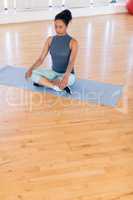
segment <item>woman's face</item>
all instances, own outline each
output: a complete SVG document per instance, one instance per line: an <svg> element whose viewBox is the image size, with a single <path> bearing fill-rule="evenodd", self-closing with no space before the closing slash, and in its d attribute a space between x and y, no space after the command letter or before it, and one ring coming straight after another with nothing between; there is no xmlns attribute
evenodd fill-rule
<svg viewBox="0 0 133 200"><path fill-rule="evenodd" d="M55 26L55 30L57 34L61 35L66 33L67 29L67 27L65 23L61 20L55 20L54 22Z"/></svg>

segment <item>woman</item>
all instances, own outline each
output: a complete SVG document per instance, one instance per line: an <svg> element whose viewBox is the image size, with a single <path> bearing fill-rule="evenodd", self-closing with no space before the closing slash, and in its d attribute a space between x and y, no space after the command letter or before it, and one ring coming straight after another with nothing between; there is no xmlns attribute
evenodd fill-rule
<svg viewBox="0 0 133 200"><path fill-rule="evenodd" d="M75 83L76 79L75 71L74 70L74 66L78 50L78 44L77 40L73 38L67 33L67 29L69 24L72 19L72 15L70 11L66 9L55 16L55 21L54 19L56 35L48 37L45 43L44 47L40 56L30 69L26 72L26 78L30 78L33 82L35 86L45 86L53 89L57 91L61 91L65 90L66 92L71 93L70 87L68 86L72 86ZM47 55L50 50L50 52L52 60L52 69L44 68L37 69L43 62Z"/></svg>

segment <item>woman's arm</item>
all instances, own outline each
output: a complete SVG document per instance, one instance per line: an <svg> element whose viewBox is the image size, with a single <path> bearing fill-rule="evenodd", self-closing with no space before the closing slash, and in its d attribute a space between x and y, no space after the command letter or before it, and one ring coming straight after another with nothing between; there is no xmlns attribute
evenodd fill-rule
<svg viewBox="0 0 133 200"><path fill-rule="evenodd" d="M39 57L35 62L29 69L26 73L26 78L30 77L32 74L32 70L33 70L40 66L44 61L44 60L46 57L49 51L50 43L51 45L52 38L53 37L49 36L46 41L43 48L41 53Z"/></svg>
<svg viewBox="0 0 133 200"><path fill-rule="evenodd" d="M60 83L59 87L62 89L66 87L68 83L69 75L71 74L72 70L73 70L77 55L78 51L78 43L76 39L72 39L71 44L71 53L69 63L67 69L61 82Z"/></svg>
<svg viewBox="0 0 133 200"><path fill-rule="evenodd" d="M69 63L65 74L66 74L70 75L72 71L73 70L77 55L78 51L78 43L76 39L72 39L71 46L71 53Z"/></svg>

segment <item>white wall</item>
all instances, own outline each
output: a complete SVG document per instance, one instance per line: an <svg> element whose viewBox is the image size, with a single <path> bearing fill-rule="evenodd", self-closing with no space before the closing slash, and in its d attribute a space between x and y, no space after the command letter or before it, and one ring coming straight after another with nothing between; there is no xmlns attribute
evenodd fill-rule
<svg viewBox="0 0 133 200"><path fill-rule="evenodd" d="M61 8L59 9L55 8L51 8L53 9L37 11L18 12L9 12L8 10L8 16L6 12L6 14L0 13L0 24L15 23L27 22L32 21L39 21L50 20L48 19L53 20L56 14L60 12L63 9ZM93 8L88 7L84 8L71 8L71 10L74 18L75 17L91 16L98 15L110 14L121 13L126 13L127 11L125 5L119 5L113 6L115 5L109 5L111 6L91 7Z"/></svg>
<svg viewBox="0 0 133 200"><path fill-rule="evenodd" d="M93 0L93 4L96 5L105 5L110 3L112 1L110 0Z"/></svg>
<svg viewBox="0 0 133 200"><path fill-rule="evenodd" d="M59 7L63 5L64 1L62 0L52 0L52 5L55 6Z"/></svg>
<svg viewBox="0 0 133 200"><path fill-rule="evenodd" d="M66 0L65 3L66 6L69 7L88 7L90 4L90 0Z"/></svg>
<svg viewBox="0 0 133 200"><path fill-rule="evenodd" d="M9 6L6 6L10 9L17 8L18 10L29 9L41 9L48 8L50 0L0 0L0 6L2 3L2 1L5 2L5 6L6 4Z"/></svg>
<svg viewBox="0 0 133 200"><path fill-rule="evenodd" d="M16 3L16 9L43 9L48 8L49 4L49 1L47 0L17 0Z"/></svg>
<svg viewBox="0 0 133 200"><path fill-rule="evenodd" d="M55 7L62 7L60 6L65 5L65 7L72 8L83 7L85 8L90 6L91 5L97 6L101 5L100 6L107 4L108 5L111 0L0 0L0 9L4 9L4 5L8 5L6 6L10 9L16 8L15 7L19 10L28 9L39 10L45 9L49 7L49 5L53 5ZM117 0L117 2L126 2L126 0Z"/></svg>
<svg viewBox="0 0 133 200"><path fill-rule="evenodd" d="M4 9L4 0L0 0L0 10Z"/></svg>
<svg viewBox="0 0 133 200"><path fill-rule="evenodd" d="M10 9L14 8L14 0L7 0L8 6L9 10ZM22 0L22 1L23 1L24 0Z"/></svg>

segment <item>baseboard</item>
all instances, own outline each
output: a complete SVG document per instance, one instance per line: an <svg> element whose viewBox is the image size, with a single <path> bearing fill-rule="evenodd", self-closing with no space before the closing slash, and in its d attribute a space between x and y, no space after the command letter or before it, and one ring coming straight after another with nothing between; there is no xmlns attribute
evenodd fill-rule
<svg viewBox="0 0 133 200"><path fill-rule="evenodd" d="M17 23L29 22L36 21L53 20L55 15L63 9L65 8L49 8L49 9L38 11L5 11L0 13L0 24ZM71 8L71 10L74 18L75 17L81 17L98 15L113 14L122 13L126 13L127 11L125 5L125 4L114 4L107 6L92 7L84 8Z"/></svg>

